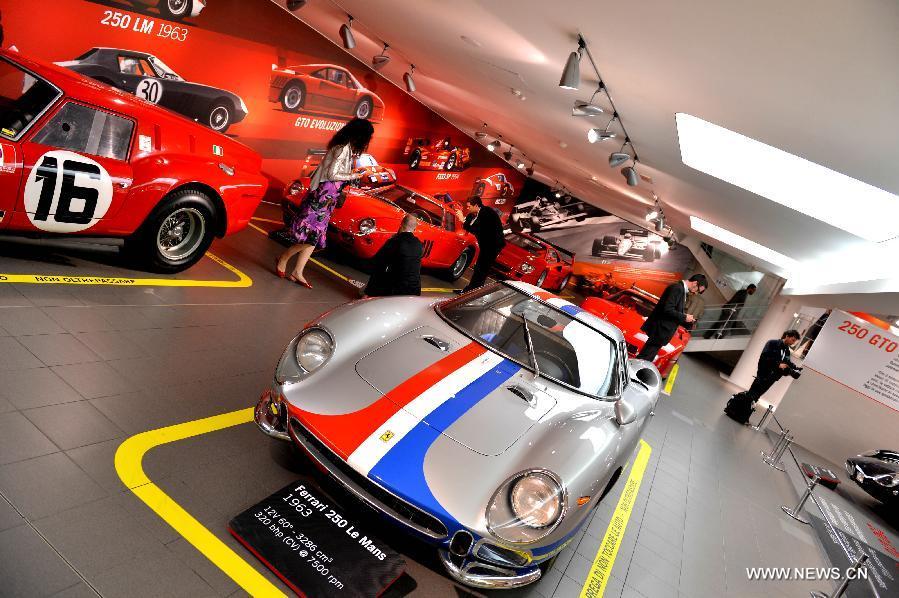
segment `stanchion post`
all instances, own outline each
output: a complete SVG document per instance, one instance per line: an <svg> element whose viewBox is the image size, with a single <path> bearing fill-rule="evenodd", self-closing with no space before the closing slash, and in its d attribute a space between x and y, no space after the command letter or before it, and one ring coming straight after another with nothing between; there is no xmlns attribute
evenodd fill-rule
<svg viewBox="0 0 899 598"><path fill-rule="evenodd" d="M811 523L800 516L803 508L808 499L810 498L814 489L819 482L820 478L816 473L807 485L806 490L795 507L791 508L785 506L781 506L782 510L788 515L794 519L804 524L808 524Z"/></svg>
<svg viewBox="0 0 899 598"><path fill-rule="evenodd" d="M760 420L757 425L753 427L753 430L758 431L763 429L768 419L773 412L773 406L769 404L766 410L763 414Z"/></svg>
<svg viewBox="0 0 899 598"><path fill-rule="evenodd" d="M849 576L848 570L842 582L833 595L829 595L824 592L814 591L810 593L811 598L839 598L844 595L851 581L857 577L856 575ZM851 570L857 573L858 571L868 558L867 554L863 552L855 562L852 567Z"/></svg>
<svg viewBox="0 0 899 598"><path fill-rule="evenodd" d="M766 454L762 450L763 461L770 466L780 471L784 471L783 467L780 464L780 460L789 443L792 442L792 437L789 436L789 430L784 430L771 452L771 454Z"/></svg>

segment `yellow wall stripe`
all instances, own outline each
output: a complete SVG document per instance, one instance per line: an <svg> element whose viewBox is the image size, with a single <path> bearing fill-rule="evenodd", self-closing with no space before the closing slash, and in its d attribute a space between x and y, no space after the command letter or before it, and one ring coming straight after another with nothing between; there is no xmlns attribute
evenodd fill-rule
<svg viewBox="0 0 899 598"><path fill-rule="evenodd" d="M639 451L635 459L625 486L604 536L579 597L581 598L599 598L603 595L633 508L652 450L649 444L641 439Z"/></svg>
<svg viewBox="0 0 899 598"><path fill-rule="evenodd" d="M679 370L679 364L675 363L670 372L663 390L663 394L670 396Z"/></svg>
<svg viewBox="0 0 899 598"><path fill-rule="evenodd" d="M115 454L115 467L121 481L139 498L208 559L230 577L244 590L252 596L264 596L281 597L286 595L254 568L174 501L147 477L142 467L142 459L148 451L158 446L253 421L253 407L232 412L154 430L135 435L122 443Z"/></svg>

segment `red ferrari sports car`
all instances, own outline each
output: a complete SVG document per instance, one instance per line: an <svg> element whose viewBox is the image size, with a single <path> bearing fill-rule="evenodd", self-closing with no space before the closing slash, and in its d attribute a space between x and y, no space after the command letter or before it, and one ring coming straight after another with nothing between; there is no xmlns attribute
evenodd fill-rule
<svg viewBox="0 0 899 598"><path fill-rule="evenodd" d="M421 138L409 138L403 154L408 157L410 170L420 169L427 170L463 170L469 166L471 162L470 149L453 145L448 136L432 144L429 139Z"/></svg>
<svg viewBox="0 0 899 598"><path fill-rule="evenodd" d="M340 66L328 64L312 64L279 68L274 64L269 91L269 102L279 103L286 112L309 112L341 117L356 117L378 122L383 118L385 105L379 96L364 87L349 70Z"/></svg>
<svg viewBox="0 0 899 598"><path fill-rule="evenodd" d="M635 286L614 293L606 298L587 297L580 306L585 310L613 324L621 330L626 340L628 353L632 357L639 352L648 337L640 328L658 301L658 297ZM661 348L654 362L663 378L666 378L692 336L684 327L679 327L670 342Z"/></svg>
<svg viewBox="0 0 899 598"><path fill-rule="evenodd" d="M524 281L539 287L561 291L567 286L571 278L574 259L574 254L541 238L524 233L510 233L505 236L506 243L493 266L493 273L499 277Z"/></svg>
<svg viewBox="0 0 899 598"><path fill-rule="evenodd" d="M343 206L334 211L329 226L329 241L364 259L370 259L397 230L404 215L410 213L418 217L419 224L415 234L424 244L422 267L439 270L448 280L456 280L462 275L467 267L476 257L478 250L477 242L473 235L463 229L462 224L447 206L434 198L398 185L366 191L348 187L347 198Z"/></svg>
<svg viewBox="0 0 899 598"><path fill-rule="evenodd" d="M478 179L474 182L471 194L481 198L485 205L504 205L514 193L514 188L503 173L496 173L484 178Z"/></svg>
<svg viewBox="0 0 899 598"><path fill-rule="evenodd" d="M73 235L124 239L124 249L153 271L180 272L200 259L215 237L237 232L246 226L267 189L259 155L242 144L165 109L61 67L23 57L14 51L0 51L0 226L0 232L44 236Z"/></svg>

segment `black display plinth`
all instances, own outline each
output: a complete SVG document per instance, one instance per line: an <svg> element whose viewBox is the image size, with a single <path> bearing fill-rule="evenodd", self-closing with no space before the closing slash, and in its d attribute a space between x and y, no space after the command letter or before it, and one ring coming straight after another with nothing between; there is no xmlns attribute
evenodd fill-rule
<svg viewBox="0 0 899 598"><path fill-rule="evenodd" d="M375 597L383 593L403 572L406 563L401 556L367 531L358 521L347 518L345 510L310 479L302 478L278 491L232 519L229 526L230 533L299 595L313 597L326 596Z"/></svg>
<svg viewBox="0 0 899 598"><path fill-rule="evenodd" d="M801 466L802 471L807 478L812 479L816 474L819 478L819 483L823 486L832 490L835 490L840 483L838 476L831 470L821 466L809 464L804 462Z"/></svg>

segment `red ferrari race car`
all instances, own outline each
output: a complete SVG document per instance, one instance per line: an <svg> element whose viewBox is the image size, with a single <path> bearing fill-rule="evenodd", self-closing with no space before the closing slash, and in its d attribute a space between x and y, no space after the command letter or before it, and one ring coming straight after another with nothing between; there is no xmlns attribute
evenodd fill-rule
<svg viewBox="0 0 899 598"><path fill-rule="evenodd" d="M335 116L343 118L356 117L378 122L383 118L385 105L379 96L367 89L344 67L327 64L311 64L279 68L274 64L269 91L269 102L280 103L285 111L294 113L305 112Z"/></svg>
<svg viewBox="0 0 899 598"><path fill-rule="evenodd" d="M582 302L581 308L613 324L621 330L626 340L628 353L632 357L641 350L648 336L640 328L658 301L658 297L635 286L614 293L606 298L588 297ZM679 327L670 342L661 348L654 362L663 378L666 378L692 336L684 327Z"/></svg>
<svg viewBox="0 0 899 598"><path fill-rule="evenodd" d="M434 198L401 186L396 185L366 192L353 188L348 188L347 199L343 206L334 211L329 226L329 241L363 259L370 259L397 230L404 215L410 213L418 217L420 223L414 234L422 241L424 248L422 267L439 270L448 279L453 281L461 277L467 267L477 256L478 248L476 239L464 229L452 210Z"/></svg>
<svg viewBox="0 0 899 598"><path fill-rule="evenodd" d="M429 138L409 138L403 153L404 156L408 156L410 170L422 169L427 170L463 170L469 166L471 162L470 149L453 145L449 137L446 137L432 144Z"/></svg>
<svg viewBox="0 0 899 598"><path fill-rule="evenodd" d="M471 194L481 198L485 205L503 205L514 195L514 188L503 173L496 173L487 177L475 180Z"/></svg>
<svg viewBox="0 0 899 598"><path fill-rule="evenodd" d="M145 267L159 272L179 272L199 261L215 237L237 232L246 226L267 189L267 181L260 173L261 157L244 145L176 114L67 69L23 57L13 51L0 52L0 232L33 236L86 236L124 239L124 249Z"/></svg>
<svg viewBox="0 0 899 598"><path fill-rule="evenodd" d="M561 291L567 286L571 278L574 259L574 254L541 238L523 233L510 233L505 236L506 243L493 266L493 273L502 278L520 280L547 289Z"/></svg>

